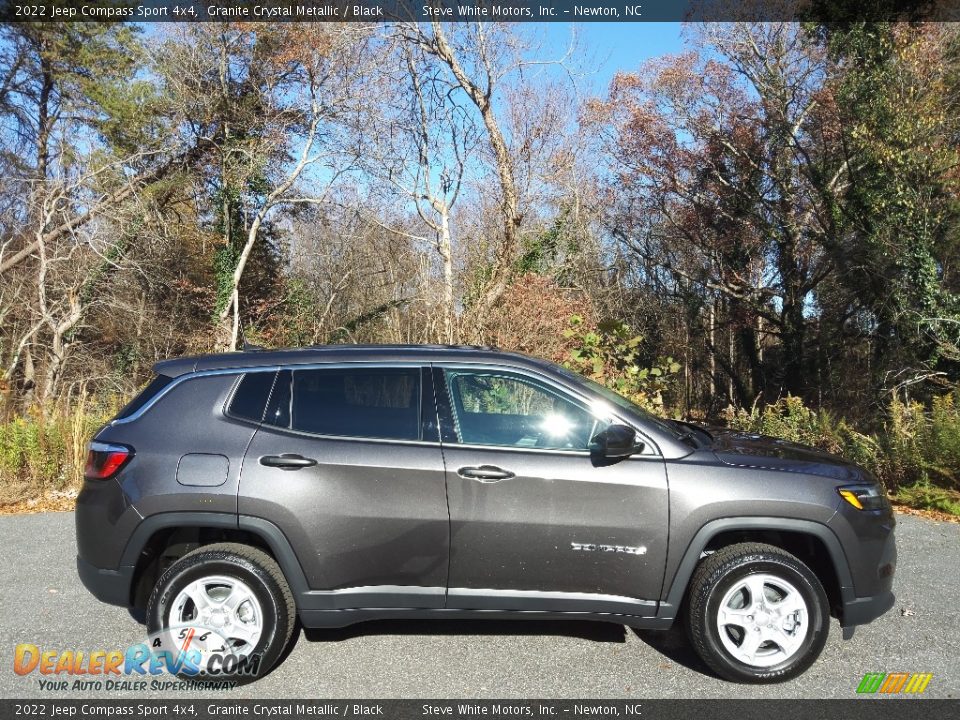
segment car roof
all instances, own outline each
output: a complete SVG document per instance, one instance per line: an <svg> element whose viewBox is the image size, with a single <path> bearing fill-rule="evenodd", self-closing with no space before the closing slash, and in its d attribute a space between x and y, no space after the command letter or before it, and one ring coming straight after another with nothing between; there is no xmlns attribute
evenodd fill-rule
<svg viewBox="0 0 960 720"><path fill-rule="evenodd" d="M505 365L547 367L549 362L519 353L503 351L487 346L441 345L380 345L340 344L273 350L259 349L173 358L155 363L154 370L157 374L174 377L194 372L204 371L302 365L321 363L377 362L488 362Z"/></svg>

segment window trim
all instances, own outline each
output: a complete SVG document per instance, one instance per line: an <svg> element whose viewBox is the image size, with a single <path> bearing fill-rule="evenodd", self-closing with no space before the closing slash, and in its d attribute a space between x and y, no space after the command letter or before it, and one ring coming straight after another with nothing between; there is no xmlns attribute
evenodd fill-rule
<svg viewBox="0 0 960 720"><path fill-rule="evenodd" d="M185 382L205 377L231 375L240 376L255 372L279 372L284 370L305 369L383 367L389 368L398 367L421 367L421 383L424 369L429 370L430 364L422 361L358 361L356 362L333 362L299 363L282 365L243 366L196 371L177 376L148 402L128 417L111 420L110 426L129 423L139 419L172 390ZM243 421L226 413L227 404L235 391L236 380L230 389L225 402L220 408L220 414L233 420ZM267 426L279 430L286 429L271 425ZM346 436L324 436L326 437L341 438ZM363 440L368 438L358 437Z"/></svg>
<svg viewBox="0 0 960 720"><path fill-rule="evenodd" d="M115 419L122 420L138 414L142 408L150 404L156 398L164 393L167 388L176 381L176 377L172 377L161 373L155 373L152 379L137 392L116 414ZM161 384L160 389L153 392L141 403L134 410L130 411L131 406L134 406L153 384L158 382L161 378L165 378L165 382Z"/></svg>
<svg viewBox="0 0 960 720"><path fill-rule="evenodd" d="M445 394L445 398L449 403L449 392L443 372L444 368L474 369L499 371L524 375L553 387L562 393L573 397L587 406L596 399L560 382L549 376L522 366L484 362L425 362L421 360L405 361L371 361L302 363L223 368L190 372L176 377L148 402L129 417L111 420L110 426L133 422L141 417L170 392L184 382L203 377L226 375L241 375L252 372L278 372L284 370L304 369L381 367L420 367L421 373L434 371L434 408L440 419L440 441L418 441L359 437L321 435L260 423L260 427L301 436L323 439L428 446L449 446L461 448L510 450L515 452L554 453L590 457L590 451L560 449L520 448L513 446L476 445L444 441L444 436L448 429L441 404L441 393ZM644 451L629 459L664 458L659 446L636 422L628 420L611 407L611 415L617 422L632 428L645 443ZM220 409L223 416L239 422L249 422L226 416L225 405Z"/></svg>
<svg viewBox="0 0 960 720"><path fill-rule="evenodd" d="M451 390L447 382L445 370L450 369L500 373L517 375L549 387L564 399L592 414L589 406L598 400L555 380L550 376L522 367L484 363L456 362L435 362L431 364L435 371L434 377L435 391L438 395L436 404L441 417L441 438L445 437L451 430L456 434L457 441L442 440L441 444L456 448L487 449L541 453L556 453L569 455L590 456L591 452L587 450L555 448L520 447L511 445L501 445L466 443L459 441L459 434L455 429L456 418ZM634 422L626 419L616 411L616 407L610 407L610 416L615 424L620 424L630 427L644 443L644 450L631 457L636 458L663 457L658 445ZM442 404L439 395L442 391L446 395ZM443 417L445 411L450 417Z"/></svg>

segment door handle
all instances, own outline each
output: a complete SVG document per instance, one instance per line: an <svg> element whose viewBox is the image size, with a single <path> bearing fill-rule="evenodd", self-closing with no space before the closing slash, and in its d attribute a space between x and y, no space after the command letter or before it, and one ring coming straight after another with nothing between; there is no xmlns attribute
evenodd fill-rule
<svg viewBox="0 0 960 720"><path fill-rule="evenodd" d="M317 465L317 460L311 458L307 458L297 454L282 454L280 455L270 455L261 457L259 461L261 465L269 467L274 467L286 470L297 470L303 468Z"/></svg>
<svg viewBox="0 0 960 720"><path fill-rule="evenodd" d="M515 473L490 465L484 465L476 467L463 467L458 470L458 475L462 477L476 480L481 482L490 483L515 477Z"/></svg>

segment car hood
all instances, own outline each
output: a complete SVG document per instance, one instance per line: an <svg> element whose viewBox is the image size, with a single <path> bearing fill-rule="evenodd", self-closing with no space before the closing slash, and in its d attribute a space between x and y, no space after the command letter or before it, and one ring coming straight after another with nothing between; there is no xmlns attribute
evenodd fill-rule
<svg viewBox="0 0 960 720"><path fill-rule="evenodd" d="M722 463L733 466L758 468L816 475L840 481L856 481L864 479L864 473L858 466L838 456L807 446L773 437L717 428L710 428L713 438L711 449Z"/></svg>

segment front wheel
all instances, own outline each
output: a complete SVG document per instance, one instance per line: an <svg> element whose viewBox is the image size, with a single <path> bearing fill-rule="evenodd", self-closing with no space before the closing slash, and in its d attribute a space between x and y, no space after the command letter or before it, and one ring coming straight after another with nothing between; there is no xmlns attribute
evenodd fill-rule
<svg viewBox="0 0 960 720"><path fill-rule="evenodd" d="M785 681L801 674L818 658L825 644L829 628L829 604L822 586L815 574L796 557L777 547L758 543L743 543L724 548L702 559L691 580L687 606L687 627L692 644L705 663L722 678L738 682L765 683Z"/></svg>

